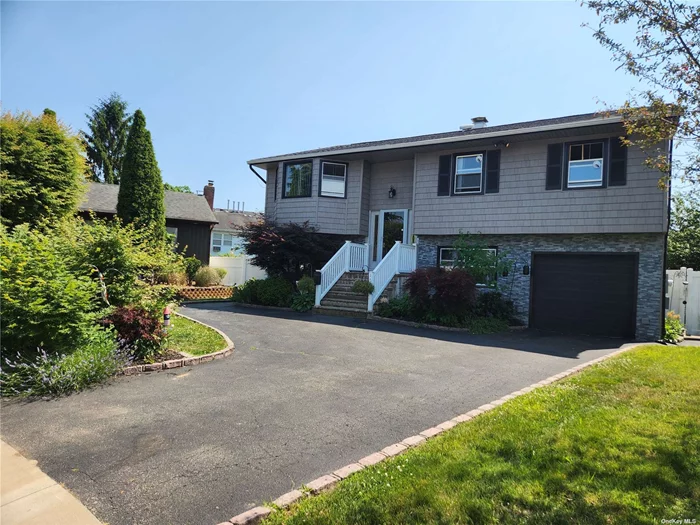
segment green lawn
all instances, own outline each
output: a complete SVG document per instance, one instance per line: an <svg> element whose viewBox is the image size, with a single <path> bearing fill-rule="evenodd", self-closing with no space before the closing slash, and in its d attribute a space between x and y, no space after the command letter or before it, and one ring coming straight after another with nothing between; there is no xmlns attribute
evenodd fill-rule
<svg viewBox="0 0 700 525"><path fill-rule="evenodd" d="M174 314L172 317L168 343L169 348L195 356L202 355L222 350L227 346L226 342L222 336L214 330L185 318Z"/></svg>
<svg viewBox="0 0 700 525"><path fill-rule="evenodd" d="M572 377L513 400L402 455L362 471L341 482L335 491L304 500L289 510L274 512L264 523L423 524L509 524L516 523L549 524L660 524L662 519L700 519L700 348L648 345L619 356Z"/></svg>

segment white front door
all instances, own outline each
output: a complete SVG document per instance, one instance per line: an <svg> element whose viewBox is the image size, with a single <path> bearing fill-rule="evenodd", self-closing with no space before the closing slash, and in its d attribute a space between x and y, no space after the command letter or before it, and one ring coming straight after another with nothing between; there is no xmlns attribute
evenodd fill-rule
<svg viewBox="0 0 700 525"><path fill-rule="evenodd" d="M407 244L408 240L409 209L401 209L399 210L383 210L370 212L369 259L370 259L369 266L372 270L382 259L383 255L389 251L397 240Z"/></svg>

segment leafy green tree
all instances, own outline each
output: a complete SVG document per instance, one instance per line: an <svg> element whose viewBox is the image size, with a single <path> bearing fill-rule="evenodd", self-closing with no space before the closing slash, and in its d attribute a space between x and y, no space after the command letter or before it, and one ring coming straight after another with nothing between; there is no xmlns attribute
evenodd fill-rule
<svg viewBox="0 0 700 525"><path fill-rule="evenodd" d="M81 132L81 138L84 144L91 176L94 181L119 184L129 128L131 124L132 117L127 111L128 104L117 93L113 93L106 99L100 99L97 104L90 109L90 113L86 114L88 130Z"/></svg>
<svg viewBox="0 0 700 525"><path fill-rule="evenodd" d="M685 267L700 270L700 199L695 195L679 195L674 197L672 214L668 242L667 266L670 270Z"/></svg>
<svg viewBox="0 0 700 525"><path fill-rule="evenodd" d="M46 109L41 117L34 117L28 113L3 113L0 117L0 131L2 138L0 145L0 205L2 209L2 223L12 227L24 223L34 226L43 222L51 222L75 212L84 190L85 166L79 139L71 133L70 129L58 121L54 112Z"/></svg>
<svg viewBox="0 0 700 525"><path fill-rule="evenodd" d="M194 193L188 185L181 185L179 186L170 184L170 183L165 182L164 185L164 190L185 193L190 193L190 194Z"/></svg>
<svg viewBox="0 0 700 525"><path fill-rule="evenodd" d="M700 4L688 4L674 0L590 0L582 3L594 10L600 18L598 27L594 29L594 38L611 52L614 60L620 64L620 68L643 81L649 89L634 92L619 110L628 135L628 144L638 145L647 155L647 164L663 173L659 185L667 186L669 172L698 189L700 185ZM620 24L636 25L635 39L626 44L612 37L609 29ZM659 144L674 137L676 146L683 155L675 155L672 171L665 151L659 149Z"/></svg>
<svg viewBox="0 0 700 525"><path fill-rule="evenodd" d="M133 121L128 137L118 196L117 209L117 215L126 224L134 223L136 227L148 229L156 240L165 239L165 221L164 186L155 156L150 133L147 129L145 116L141 110L134 112Z"/></svg>
<svg viewBox="0 0 700 525"><path fill-rule="evenodd" d="M482 236L460 232L458 237L453 244L454 258L453 267L465 270L473 277L476 283L487 284L497 288L498 282L495 276L511 271L513 264L510 258L510 254L505 250L496 251L489 248Z"/></svg>

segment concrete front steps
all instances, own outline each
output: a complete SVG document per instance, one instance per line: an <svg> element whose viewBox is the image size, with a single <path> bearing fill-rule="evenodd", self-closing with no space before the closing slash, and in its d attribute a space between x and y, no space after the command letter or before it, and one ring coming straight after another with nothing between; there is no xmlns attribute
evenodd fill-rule
<svg viewBox="0 0 700 525"><path fill-rule="evenodd" d="M362 272L346 272L331 289L321 301L321 305L315 308L315 312L320 314L350 317L366 318L368 313L367 308L368 299L366 295L352 292L352 287L355 281L361 280L368 281L368 273ZM398 279L396 276L383 292L381 297L385 297L389 298L394 297L394 292L396 288Z"/></svg>

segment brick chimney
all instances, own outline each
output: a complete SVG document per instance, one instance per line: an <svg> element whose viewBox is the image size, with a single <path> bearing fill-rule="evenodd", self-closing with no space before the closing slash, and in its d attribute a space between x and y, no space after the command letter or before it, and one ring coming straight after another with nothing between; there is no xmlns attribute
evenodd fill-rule
<svg viewBox="0 0 700 525"><path fill-rule="evenodd" d="M209 205L212 210L214 209L214 199L215 189L213 181L209 180L207 185L203 188L203 194Z"/></svg>

